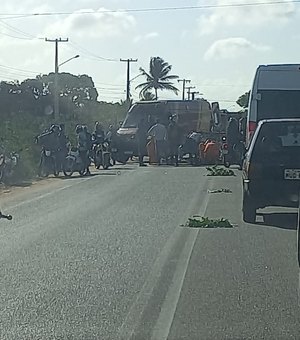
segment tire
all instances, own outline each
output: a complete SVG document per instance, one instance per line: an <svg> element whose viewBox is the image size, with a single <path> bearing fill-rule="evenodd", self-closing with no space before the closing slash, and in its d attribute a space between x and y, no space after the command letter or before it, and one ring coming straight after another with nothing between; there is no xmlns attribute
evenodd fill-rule
<svg viewBox="0 0 300 340"><path fill-rule="evenodd" d="M97 151L95 155L95 160L94 162L96 169L100 169L100 167L102 164L102 157L101 153L102 153L101 151Z"/></svg>
<svg viewBox="0 0 300 340"><path fill-rule="evenodd" d="M226 159L228 158L224 156L224 162L223 163L226 168L229 168L230 166L230 162Z"/></svg>
<svg viewBox="0 0 300 340"><path fill-rule="evenodd" d="M48 167L45 161L46 160L42 160L39 166L38 175L39 177L43 177L45 178L49 176L50 172Z"/></svg>
<svg viewBox="0 0 300 340"><path fill-rule="evenodd" d="M120 153L119 152L116 156L116 161L124 165L127 163L130 157L124 154Z"/></svg>
<svg viewBox="0 0 300 340"><path fill-rule="evenodd" d="M84 170L81 170L80 169L79 174L82 178L86 173L86 171Z"/></svg>
<svg viewBox="0 0 300 340"><path fill-rule="evenodd" d="M243 221L247 223L252 223L253 225L256 221L256 208L254 204L253 199L245 192L244 191L243 198L243 205L242 209L243 215Z"/></svg>
<svg viewBox="0 0 300 340"><path fill-rule="evenodd" d="M63 172L66 177L71 177L73 175L74 171L74 166L75 164L73 159L69 158L67 158L64 165L64 169Z"/></svg>
<svg viewBox="0 0 300 340"><path fill-rule="evenodd" d="M110 155L109 153L105 153L103 159L103 169L106 170L109 168L110 164Z"/></svg>

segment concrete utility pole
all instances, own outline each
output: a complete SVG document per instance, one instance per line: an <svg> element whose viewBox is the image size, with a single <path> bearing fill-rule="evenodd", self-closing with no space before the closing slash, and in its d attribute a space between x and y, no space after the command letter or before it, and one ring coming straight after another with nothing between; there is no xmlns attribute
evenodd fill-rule
<svg viewBox="0 0 300 340"><path fill-rule="evenodd" d="M129 101L130 101L130 96L131 98L130 91L130 63L135 62L139 61L137 60L139 59L134 59L130 58L132 59L120 59L121 62L126 62L127 64L127 78L126 95L126 100Z"/></svg>
<svg viewBox="0 0 300 340"><path fill-rule="evenodd" d="M200 94L200 92L196 91L192 91L191 94L191 99L194 100L195 100L195 96L196 94Z"/></svg>
<svg viewBox="0 0 300 340"><path fill-rule="evenodd" d="M179 84L181 82L183 83L182 96L182 100L185 100L185 93L186 87L186 83L190 83L192 81L188 79L178 79Z"/></svg>
<svg viewBox="0 0 300 340"><path fill-rule="evenodd" d="M190 100L191 94L191 89L194 89L196 87L194 86L188 86L190 87L186 87L188 96L188 100Z"/></svg>
<svg viewBox="0 0 300 340"><path fill-rule="evenodd" d="M66 39L59 38L55 39L47 39L46 37L45 41L55 43L55 66L54 85L54 115L55 119L58 119L59 117L59 98L58 79L59 68L58 61L58 43L63 42L68 42L68 38Z"/></svg>

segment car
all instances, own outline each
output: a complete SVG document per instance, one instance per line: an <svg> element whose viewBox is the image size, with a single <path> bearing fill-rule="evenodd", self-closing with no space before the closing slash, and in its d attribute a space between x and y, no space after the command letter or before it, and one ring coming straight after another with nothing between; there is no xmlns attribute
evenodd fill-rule
<svg viewBox="0 0 300 340"><path fill-rule="evenodd" d="M271 119L260 121L245 156L243 164L242 185L243 183L243 199L242 206L243 220L248 223L255 223L257 209L272 206L298 207L300 184L300 119Z"/></svg>

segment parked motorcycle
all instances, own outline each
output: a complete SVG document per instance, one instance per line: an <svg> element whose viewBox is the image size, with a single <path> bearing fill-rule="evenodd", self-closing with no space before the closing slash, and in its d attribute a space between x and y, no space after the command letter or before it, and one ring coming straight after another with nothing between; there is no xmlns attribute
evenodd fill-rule
<svg viewBox="0 0 300 340"><path fill-rule="evenodd" d="M86 173L86 167L82 160L80 156L79 149L76 147L72 147L69 152L66 158L63 171L65 176L67 177L71 177L72 176L74 172L79 172L80 176L84 176Z"/></svg>
<svg viewBox="0 0 300 340"><path fill-rule="evenodd" d="M57 157L56 152L45 148L43 148L41 152L40 162L39 166L38 175L41 177L47 177L52 173L55 177L59 176L59 172L57 164Z"/></svg>
<svg viewBox="0 0 300 340"><path fill-rule="evenodd" d="M110 163L111 157L111 155L109 143L106 141L97 144L94 148L94 159L95 167L99 170L101 165L105 171L106 170L111 166L111 161Z"/></svg>

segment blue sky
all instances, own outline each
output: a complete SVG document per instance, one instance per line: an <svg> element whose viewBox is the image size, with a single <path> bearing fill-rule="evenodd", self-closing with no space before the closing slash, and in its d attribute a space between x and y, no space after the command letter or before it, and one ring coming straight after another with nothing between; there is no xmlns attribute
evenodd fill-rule
<svg viewBox="0 0 300 340"><path fill-rule="evenodd" d="M286 0L284 4L268 5L252 5L259 3L274 2L274 0L193 0L154 0L150 1L132 0L72 0L48 1L24 0L20 2L1 0L0 21L0 79L5 80L22 79L33 76L38 73L48 73L54 70L54 44L44 42L44 38L68 37L71 41L60 44L59 59L61 63L79 53L81 58L71 61L61 67L60 71L91 75L96 84L100 100L115 101L125 98L125 86L126 64L119 62L120 58L137 58L139 62L132 64L131 79L138 74L140 65L147 69L150 56L160 56L173 65L173 73L192 80L191 84L210 101L220 101L222 108L236 109L234 103L238 96L250 88L253 76L257 65L271 63L296 63L300 61L299 4ZM109 10L196 6L208 5L218 5L214 8L155 12L109 12ZM35 16L20 18L18 14L67 12L67 15ZM143 78L138 78L132 82L132 94L134 99L138 99L138 92L134 88ZM162 92L160 98L173 98L172 93ZM237 7L221 7L235 3ZM115 60L109 61L101 59L101 57ZM91 12L86 15L81 12Z"/></svg>

